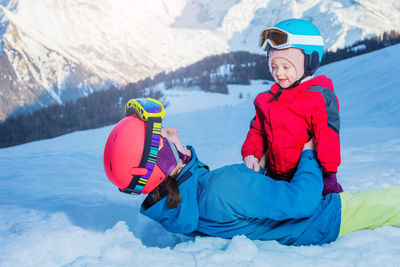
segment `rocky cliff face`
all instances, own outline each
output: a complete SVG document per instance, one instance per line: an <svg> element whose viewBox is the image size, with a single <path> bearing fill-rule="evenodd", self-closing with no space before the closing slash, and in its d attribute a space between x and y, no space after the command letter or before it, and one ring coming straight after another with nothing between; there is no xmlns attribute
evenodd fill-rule
<svg viewBox="0 0 400 267"><path fill-rule="evenodd" d="M81 65L73 62L59 53L31 39L27 39L32 43L26 47L18 45L27 40L23 32L19 32L18 28L11 23L8 27L7 34L4 40L3 52L0 56L0 102L0 120L4 120L9 115L14 114L25 113L44 106L55 104L60 104L65 102L90 93L100 88L106 88L109 83L105 77L100 77L93 72L91 72ZM25 49L41 49L38 56L33 55Z"/></svg>

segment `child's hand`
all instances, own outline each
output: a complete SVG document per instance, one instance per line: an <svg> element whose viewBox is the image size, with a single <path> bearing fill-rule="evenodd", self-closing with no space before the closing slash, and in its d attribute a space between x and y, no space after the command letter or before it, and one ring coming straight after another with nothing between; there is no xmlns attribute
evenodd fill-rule
<svg viewBox="0 0 400 267"><path fill-rule="evenodd" d="M312 149L311 150L315 149L315 137L312 137L308 142L304 144L303 149L303 151L306 150Z"/></svg>
<svg viewBox="0 0 400 267"><path fill-rule="evenodd" d="M260 170L259 159L257 158L253 155L249 155L244 158L244 162L247 167L257 172L261 171Z"/></svg>

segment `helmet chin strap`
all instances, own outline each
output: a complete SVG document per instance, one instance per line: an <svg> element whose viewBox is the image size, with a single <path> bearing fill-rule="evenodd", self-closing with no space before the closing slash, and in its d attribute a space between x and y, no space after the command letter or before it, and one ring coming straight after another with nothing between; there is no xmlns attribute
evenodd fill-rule
<svg viewBox="0 0 400 267"><path fill-rule="evenodd" d="M290 90L290 89L295 87L299 85L303 79L307 77L306 73L304 73L301 78L296 81L288 87L287 88L283 88L280 86L277 93L272 97L270 101L274 101L278 99L281 94L282 94L283 90Z"/></svg>
<svg viewBox="0 0 400 267"><path fill-rule="evenodd" d="M304 72L301 78L294 82L293 84L286 88L284 89L290 89L297 86L301 83L301 81L307 77L309 76Z"/></svg>

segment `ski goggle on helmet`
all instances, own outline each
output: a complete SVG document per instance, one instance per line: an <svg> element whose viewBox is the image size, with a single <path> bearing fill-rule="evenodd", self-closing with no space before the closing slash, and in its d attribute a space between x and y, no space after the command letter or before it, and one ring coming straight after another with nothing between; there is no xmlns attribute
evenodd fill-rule
<svg viewBox="0 0 400 267"><path fill-rule="evenodd" d="M125 106L126 117L117 123L109 135L105 146L103 162L105 171L108 178L122 192L134 195L144 194L148 194L166 178L175 166L173 165L164 166L156 164L158 158L163 151L175 156L175 165L180 160L175 146L170 144L168 140L161 138L161 123L165 115L164 107L159 101L150 98L130 99Z"/></svg>
<svg viewBox="0 0 400 267"><path fill-rule="evenodd" d="M274 26L266 29L261 33L260 42L260 46L263 50L268 51L272 48L275 49L285 49L291 47L301 49L305 55L305 70L308 75L311 75L318 67L322 59L324 48L324 41L317 27L312 23L302 19L288 19L278 23Z"/></svg>

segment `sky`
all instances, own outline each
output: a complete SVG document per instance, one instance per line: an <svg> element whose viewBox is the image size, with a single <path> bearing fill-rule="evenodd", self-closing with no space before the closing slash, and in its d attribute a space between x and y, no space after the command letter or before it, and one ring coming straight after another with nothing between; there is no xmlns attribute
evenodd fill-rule
<svg viewBox="0 0 400 267"><path fill-rule="evenodd" d="M113 125L102 128L75 132L55 138L33 142L0 150L0 266L247 266L275 266L287 264L298 266L400 266L400 229L389 227L352 233L341 237L335 242L321 246L287 247L273 241L253 241L243 236L238 236L230 240L212 237L202 237L192 238L167 232L157 223L141 215L139 209L144 196L137 197L120 193L106 178L103 168L103 152L105 143ZM338 172L338 178L345 191L352 192L373 188L400 185L400 107L399 103L400 83L400 44L381 50L324 66L318 70L317 75L326 75L332 79L340 102L342 163ZM163 125L177 127L183 144L194 145L200 160L214 169L228 164L241 162L240 148L245 138L251 119L254 115L253 99L258 93L269 89L271 84L253 80L250 86L229 85L229 95L205 93L195 88L188 90L177 88L165 91L165 101L170 102Z"/></svg>

